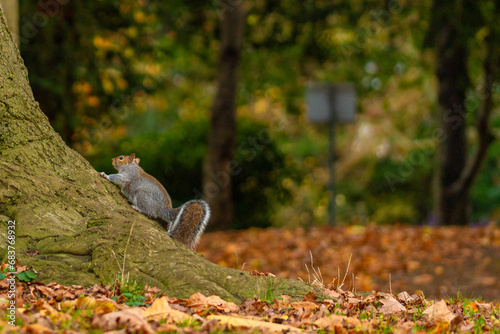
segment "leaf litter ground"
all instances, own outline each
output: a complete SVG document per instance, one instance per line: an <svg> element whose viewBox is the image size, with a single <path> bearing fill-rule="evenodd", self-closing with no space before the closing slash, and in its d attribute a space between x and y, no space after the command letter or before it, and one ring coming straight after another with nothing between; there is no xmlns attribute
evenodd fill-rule
<svg viewBox="0 0 500 334"><path fill-rule="evenodd" d="M279 286L263 286L258 296L250 297L239 305L224 301L216 296L207 296L197 293L186 299L178 299L163 295L159 289L145 286L138 307L131 304L120 289L120 283L106 287L96 285L89 288L78 286L64 286L54 282L46 285L38 283L16 282L16 327L8 324L9 284L6 279L0 281L0 325L2 333L166 333L170 332L193 333L235 332L239 333L322 332L349 333L403 333L420 332L443 333L450 332L463 333L500 332L500 309L498 303L460 297L430 299L424 296L425 289L413 289L415 281L405 278L409 293L399 289L394 277L407 277L401 274L409 271L407 276L428 274L434 278L445 277L449 263L461 262L451 258L452 250L446 248L445 243L450 242L450 246L464 262L475 259L476 252L491 251L479 254L490 258L489 262L479 260L468 270L486 271L494 260L500 240L497 228L493 226L470 229L435 229L393 226L360 228L320 228L308 230L257 230L207 234L200 250L209 258L212 251L209 246L217 240L219 253L229 254L229 249L236 250L240 262L244 260L246 269L257 275L271 275L258 271L268 269L279 275L304 275L303 279L321 288L328 298L320 300L311 292L300 301L293 301L281 292ZM360 292L359 283L347 283L351 270L372 277L368 282L375 286L380 270L376 265L377 260L382 268L394 270L390 290L387 281L380 291ZM321 254L330 254L325 250L330 247L341 255L351 250L349 268L346 274L348 260L335 262L333 257L320 260ZM247 254L255 254L240 245L251 247L259 235L260 253L270 255L253 257ZM288 268L280 262L291 261L293 265L301 260L308 264L309 269ZM394 264L399 260L431 263L406 265L401 269ZM283 258L275 267L271 266L278 251ZM343 268L329 272L326 264ZM216 261L227 261L225 265L231 265L229 255ZM371 255L365 248L367 242L373 247ZM407 252L402 251L403 243L409 243ZM441 263L442 269L435 271L436 263ZM485 284L494 291L496 284ZM274 249L270 242L275 238L282 239L274 241ZM326 274L334 278L326 282ZM368 265L363 272L363 263Z"/></svg>
<svg viewBox="0 0 500 334"><path fill-rule="evenodd" d="M347 272L342 289L360 291L408 291L413 293L421 291L429 298L437 299L454 297L458 295L500 302L500 228L493 224L482 227L443 227L381 226L315 227L307 230L303 229L253 229L242 231L208 233L202 238L198 251L210 261L226 267L266 272L270 272L280 277L297 279L312 283L314 271L319 271L324 284L343 280Z"/></svg>

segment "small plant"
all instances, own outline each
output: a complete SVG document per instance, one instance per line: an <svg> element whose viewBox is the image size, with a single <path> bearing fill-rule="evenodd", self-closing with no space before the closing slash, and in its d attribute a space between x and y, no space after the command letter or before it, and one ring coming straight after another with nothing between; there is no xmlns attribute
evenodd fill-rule
<svg viewBox="0 0 500 334"><path fill-rule="evenodd" d="M274 288L273 278L271 277L267 286L265 297L264 301L268 302L269 304L273 304L275 299L277 299L280 293L278 292L281 290L283 286L276 290Z"/></svg>
<svg viewBox="0 0 500 334"><path fill-rule="evenodd" d="M273 277L269 277L269 283L267 284L266 289L263 295L262 296L262 291L260 288L260 284L258 283L262 281L259 277L257 280L257 292L258 296L257 297L261 300L266 302L270 304L274 303L275 299L282 299L278 296L280 295L284 285L284 283L283 282L282 286L275 290Z"/></svg>
<svg viewBox="0 0 500 334"><path fill-rule="evenodd" d="M192 319L187 319L179 322L177 322L177 326L181 328L190 328L193 330L198 330L200 323L198 320Z"/></svg>
<svg viewBox="0 0 500 334"><path fill-rule="evenodd" d="M18 273L17 274L17 278L18 276L19 281L26 282L31 282L34 278L38 277L36 276L38 275L30 271L26 271Z"/></svg>
<svg viewBox="0 0 500 334"><path fill-rule="evenodd" d="M25 271L17 273L10 267L5 267L0 273L0 280L6 278L9 274L12 275L17 276L18 280L22 282L30 282L37 277L37 274L33 272L29 271Z"/></svg>
<svg viewBox="0 0 500 334"><path fill-rule="evenodd" d="M113 300L117 301L120 296L123 296L125 299L125 304L129 306L141 306L146 305L144 302L147 298L143 295L147 292L147 288L141 278L138 282L135 277L130 278L127 274L126 278L120 276L119 274L115 284L115 295L113 296Z"/></svg>

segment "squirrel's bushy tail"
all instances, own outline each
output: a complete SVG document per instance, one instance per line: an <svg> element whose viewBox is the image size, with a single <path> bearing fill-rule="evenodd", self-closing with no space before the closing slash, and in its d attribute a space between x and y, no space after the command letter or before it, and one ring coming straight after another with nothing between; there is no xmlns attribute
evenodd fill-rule
<svg viewBox="0 0 500 334"><path fill-rule="evenodd" d="M168 229L168 233L172 238L185 244L194 249L200 238L210 218L210 210L209 206L205 201L199 200L193 200L185 203L179 208L174 209L169 211L168 221L171 222Z"/></svg>

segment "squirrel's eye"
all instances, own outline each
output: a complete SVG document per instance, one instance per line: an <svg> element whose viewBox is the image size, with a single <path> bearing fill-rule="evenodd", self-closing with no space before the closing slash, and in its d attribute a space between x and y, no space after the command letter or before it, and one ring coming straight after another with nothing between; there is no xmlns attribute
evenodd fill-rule
<svg viewBox="0 0 500 334"><path fill-rule="evenodd" d="M123 155L122 157L121 155L119 158L120 161L124 159Z"/></svg>

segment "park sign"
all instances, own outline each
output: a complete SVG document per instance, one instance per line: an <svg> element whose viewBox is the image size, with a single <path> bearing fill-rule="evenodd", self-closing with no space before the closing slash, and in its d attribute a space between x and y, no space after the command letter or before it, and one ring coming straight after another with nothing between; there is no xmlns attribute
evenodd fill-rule
<svg viewBox="0 0 500 334"><path fill-rule="evenodd" d="M335 178L335 124L339 122L344 123L354 122L355 118L355 89L353 83L309 82L306 87L306 92L307 114L309 121L317 123L327 123L329 130L329 148L328 169L330 174L329 187L329 193L328 222L331 226L336 224L335 211L336 211L335 204L336 195Z"/></svg>
<svg viewBox="0 0 500 334"><path fill-rule="evenodd" d="M316 123L335 122L347 123L354 122L355 118L355 88L353 83L313 82L309 82L306 87L307 116L310 121Z"/></svg>

